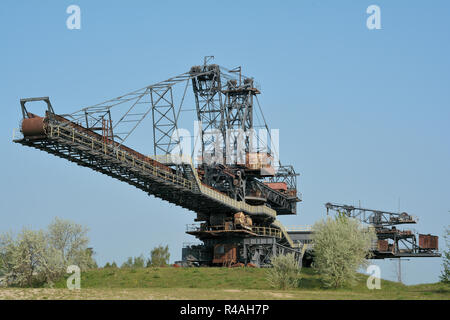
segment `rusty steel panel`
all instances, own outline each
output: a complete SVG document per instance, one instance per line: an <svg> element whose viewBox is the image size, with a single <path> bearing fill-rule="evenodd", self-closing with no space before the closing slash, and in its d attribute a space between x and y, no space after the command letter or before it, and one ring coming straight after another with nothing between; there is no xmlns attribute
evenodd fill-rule
<svg viewBox="0 0 450 320"><path fill-rule="evenodd" d="M386 240L378 240L377 243L377 247L378 251L388 251L388 241Z"/></svg>
<svg viewBox="0 0 450 320"><path fill-rule="evenodd" d="M263 183L272 189L277 190L287 191L287 184L284 182L275 182L271 183Z"/></svg>
<svg viewBox="0 0 450 320"><path fill-rule="evenodd" d="M419 245L421 248L428 249L438 249L438 236L435 236L428 234L429 235L419 234Z"/></svg>
<svg viewBox="0 0 450 320"><path fill-rule="evenodd" d="M236 263L237 261L237 249L236 245L230 244L219 244L214 247L214 257L212 262L215 264L219 264L227 266L231 266L231 265Z"/></svg>

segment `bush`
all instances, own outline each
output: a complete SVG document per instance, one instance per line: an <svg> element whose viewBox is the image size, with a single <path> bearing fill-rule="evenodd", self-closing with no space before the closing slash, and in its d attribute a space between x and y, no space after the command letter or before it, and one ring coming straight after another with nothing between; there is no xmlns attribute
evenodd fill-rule
<svg viewBox="0 0 450 320"><path fill-rule="evenodd" d="M357 272L360 267L367 265L366 258L370 256L370 251L372 244L376 239L375 231L371 228L366 228L358 221L341 214L334 219L330 218L318 222L313 226L314 234L314 258L313 267L320 275L325 286L337 288L346 284L353 284L357 278Z"/></svg>
<svg viewBox="0 0 450 320"><path fill-rule="evenodd" d="M268 269L267 278L271 286L281 289L286 289L298 287L298 283L300 279L300 274L301 268L297 259L296 260L294 254L291 253L286 255L280 255L272 257L271 262L272 264L272 268Z"/></svg>

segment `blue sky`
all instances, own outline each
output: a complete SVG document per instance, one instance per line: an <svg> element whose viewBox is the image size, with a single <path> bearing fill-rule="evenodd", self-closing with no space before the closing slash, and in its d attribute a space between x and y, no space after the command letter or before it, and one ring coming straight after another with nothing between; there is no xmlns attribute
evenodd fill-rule
<svg viewBox="0 0 450 320"><path fill-rule="evenodd" d="M280 152L283 163L292 163L300 174L299 187L305 201L298 205L298 216L280 218L285 225L311 224L325 215L324 202L360 204L366 207L397 211L400 198L400 208L420 218L416 230L442 236L450 220L450 125L450 54L448 16L450 4L446 1L223 1L23 1L3 0L0 4L0 89L3 109L0 125L3 170L0 174L1 214L0 231L18 231L24 226L43 228L57 215L89 226L91 241L100 264L113 260L121 264L128 256L147 254L157 244L168 244L174 261L180 259L182 243L195 240L184 233L186 224L192 223L195 214L149 196L133 187L39 151L11 143L12 129L19 126L20 114L19 98L49 95L57 113L67 113L187 71L192 65L201 64L204 55L215 55L215 62L230 68L241 65L246 75L254 76L261 86L262 94L259 98L270 127L280 129ZM440 259L416 259L402 263L404 283L436 282L442 267ZM68 30L66 9L71 3L81 7L81 30ZM366 9L371 3L381 7L381 30L368 30ZM383 278L395 279L394 261L380 262ZM142 153L151 153L151 138L137 147Z"/></svg>

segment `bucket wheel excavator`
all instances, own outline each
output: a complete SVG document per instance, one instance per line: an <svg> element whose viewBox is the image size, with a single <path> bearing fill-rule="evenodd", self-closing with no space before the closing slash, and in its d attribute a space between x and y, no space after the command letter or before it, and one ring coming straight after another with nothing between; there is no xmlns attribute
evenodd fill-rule
<svg viewBox="0 0 450 320"><path fill-rule="evenodd" d="M240 67L230 70L210 62L213 57L206 57L202 65L194 66L188 71L179 75L95 105L82 108L72 113L56 114L48 97L20 99L22 118L20 136L14 137L14 142L43 151L127 183L149 194L196 213L195 224L187 226L187 233L196 237L201 242L183 248L183 261L190 265L242 265L268 266L273 255L293 253L300 262L306 249L301 243L293 241L284 227L277 219L277 215L293 215L297 213L296 205L302 199L297 190L297 174L291 165L282 165L278 153L278 131L269 129L258 100L260 88L253 78L243 75ZM153 156L137 151L148 138L152 132ZM194 138L180 126L190 120L194 123ZM37 113L34 109L37 101L46 104L45 112Z"/></svg>

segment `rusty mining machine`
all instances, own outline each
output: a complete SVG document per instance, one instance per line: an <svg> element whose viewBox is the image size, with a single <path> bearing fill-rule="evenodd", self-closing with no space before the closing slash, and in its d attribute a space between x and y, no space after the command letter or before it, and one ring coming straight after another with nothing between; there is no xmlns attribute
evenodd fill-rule
<svg viewBox="0 0 450 320"><path fill-rule="evenodd" d="M293 253L300 263L307 247L292 240L288 232L277 219L278 215L296 215L296 204L302 199L297 190L297 174L291 165L281 165L274 142L278 138L272 136L258 101L260 90L253 78L243 75L240 67L230 70L210 62L213 57L206 57L202 65L195 66L185 73L104 102L78 110L69 114L56 114L48 97L21 99L22 121L19 136L14 138L14 142L41 150L130 184L149 194L197 213L195 224L187 226L187 233L194 236L202 242L183 248L183 257L186 264L207 265L221 265L252 264L256 266L268 266L272 255ZM140 124L152 120L153 146L153 156L144 155L131 147L131 140ZM194 151L183 149L184 142L191 137L181 135L180 122L186 119L190 111L198 129ZM46 103L46 114L38 115L29 111L31 103L37 101ZM144 131L147 140L149 130Z"/></svg>
<svg viewBox="0 0 450 320"><path fill-rule="evenodd" d="M188 72L92 106L86 107L69 114L56 114L48 97L20 99L22 118L20 132L16 132L13 142L41 150L127 183L149 194L197 213L195 224L187 225L186 232L201 241L185 245L182 250L183 263L187 265L252 265L260 267L269 266L272 255L293 253L299 262L309 266L313 258L312 229L308 227L286 229L276 218L280 215L293 215L297 213L297 203L301 201L301 194L297 192L297 174L292 165L281 165L276 142L278 137L271 134L258 100L260 88L253 78L243 75L240 67L230 70L210 62L213 57L205 57L203 64L191 68ZM438 257L437 236L419 235L419 245L411 232L397 230L394 225L417 222L409 215L327 203L327 210L341 211L374 227L379 240L372 250L375 258L426 257ZM139 145L148 140L149 130L153 137L153 156L147 156L131 147L133 137L139 136L138 129L144 127L143 137L137 139ZM189 118L189 111L196 131L193 151L184 143L193 137L182 133L181 122ZM46 103L46 111L42 116L29 112L30 104L38 101ZM151 119L152 123L151 131L144 124Z"/></svg>

